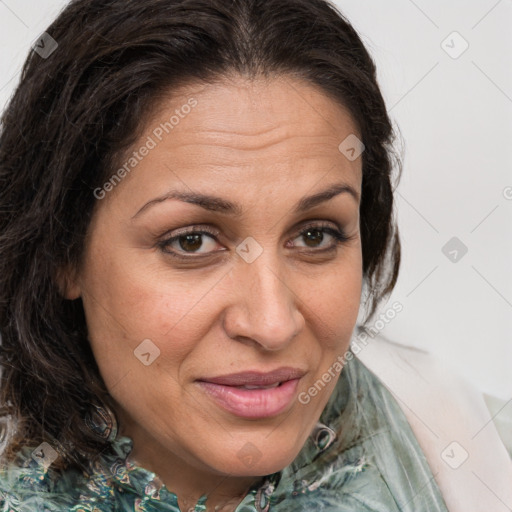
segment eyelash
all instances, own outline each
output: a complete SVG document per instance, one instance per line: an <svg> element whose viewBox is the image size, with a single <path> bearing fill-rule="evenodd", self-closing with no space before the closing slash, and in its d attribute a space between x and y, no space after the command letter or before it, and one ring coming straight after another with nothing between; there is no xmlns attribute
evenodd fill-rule
<svg viewBox="0 0 512 512"><path fill-rule="evenodd" d="M189 255L185 257L176 251L167 249L168 246L182 237L189 235L206 235L216 239L220 232L205 226L200 228L196 227L182 232L169 238L164 239L158 243L159 248L167 255L177 259L190 261L202 258L221 251L216 251L208 253L204 253L198 256ZM332 225L323 223L315 223L307 225L299 232L295 238L305 235L310 229L331 235L334 239L334 243L329 247L321 249L311 249L304 251L310 253L320 253L329 252L336 249L337 245L345 243L350 239L343 230L333 228Z"/></svg>

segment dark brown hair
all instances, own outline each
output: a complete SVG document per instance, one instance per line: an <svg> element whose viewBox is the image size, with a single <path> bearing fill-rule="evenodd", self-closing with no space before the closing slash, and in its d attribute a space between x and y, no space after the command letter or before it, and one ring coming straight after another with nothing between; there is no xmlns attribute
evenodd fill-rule
<svg viewBox="0 0 512 512"><path fill-rule="evenodd" d="M364 144L362 190L360 213L364 276L369 294L369 314L392 289L398 276L400 245L393 219L392 171L400 161L392 147L395 137L377 81L375 65L355 30L331 4L324 0L76 0L71 2L46 31L59 45L49 57L31 51L24 66L20 83L3 115L0 139L0 262L1 404L17 428L9 434L4 455L8 461L21 445L47 441L60 448L64 466L82 467L108 446L86 427L83 419L95 404L108 403L109 397L90 348L81 300L64 300L55 282L58 269L64 266L79 268L85 237L97 200L92 192L103 185L116 168L118 155L135 141L159 95L191 82L211 82L233 73L248 77L289 75L306 80L343 105L357 123Z"/></svg>

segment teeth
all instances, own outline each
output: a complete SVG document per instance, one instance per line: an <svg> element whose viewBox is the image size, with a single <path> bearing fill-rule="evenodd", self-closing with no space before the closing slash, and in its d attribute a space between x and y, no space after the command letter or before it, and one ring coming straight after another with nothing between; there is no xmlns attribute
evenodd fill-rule
<svg viewBox="0 0 512 512"><path fill-rule="evenodd" d="M246 389L250 390L257 389L269 389L274 388L279 386L280 382L278 382L276 383L271 385L265 386L253 386L249 385L239 386L238 387L242 389Z"/></svg>

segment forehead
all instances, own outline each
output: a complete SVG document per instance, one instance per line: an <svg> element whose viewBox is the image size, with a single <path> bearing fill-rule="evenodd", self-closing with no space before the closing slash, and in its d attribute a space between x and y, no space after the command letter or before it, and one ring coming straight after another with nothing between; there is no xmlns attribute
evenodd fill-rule
<svg viewBox="0 0 512 512"><path fill-rule="evenodd" d="M210 139L220 144L230 139L233 148L254 149L286 137L299 137L315 139L315 143L321 143L318 138L323 137L326 143L340 143L347 134L354 134L360 137L357 125L347 109L339 102L326 95L324 91L315 85L295 77L284 75L251 79L237 75L224 77L211 84L193 83L160 97L146 126L146 133L171 114L178 111L193 99L198 103L191 115L181 116L172 132L175 139L183 135L185 139L193 140L200 138L206 141Z"/></svg>
<svg viewBox="0 0 512 512"><path fill-rule="evenodd" d="M338 147L347 137L359 136L359 131L348 111L340 104L309 83L285 76L271 78L249 79L237 76L206 84L191 84L159 97L138 141L130 151L147 144L151 140L151 148L130 175L131 189L136 189L138 196L150 196L178 186L181 190L211 192L216 189L241 193L240 185L254 184L256 186L243 189L246 196L257 194L256 188L260 192L281 186L289 186L291 180L297 188L310 188L324 175L319 187L340 177L356 190L360 189L361 171L361 158L349 160Z"/></svg>

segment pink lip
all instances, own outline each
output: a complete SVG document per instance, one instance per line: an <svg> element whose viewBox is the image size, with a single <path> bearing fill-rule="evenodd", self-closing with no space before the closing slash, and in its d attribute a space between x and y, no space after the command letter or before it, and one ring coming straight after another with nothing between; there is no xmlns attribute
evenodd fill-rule
<svg viewBox="0 0 512 512"><path fill-rule="evenodd" d="M252 371L239 373L223 376L197 380L200 386L219 406L235 415L246 418L263 418L277 415L284 411L291 403L295 395L299 380L306 373L301 370L289 367L285 367L266 373ZM266 389L245 389L237 387L246 385L253 386L268 386L276 383L280 383L277 387Z"/></svg>

